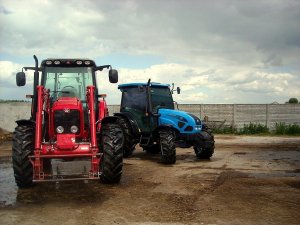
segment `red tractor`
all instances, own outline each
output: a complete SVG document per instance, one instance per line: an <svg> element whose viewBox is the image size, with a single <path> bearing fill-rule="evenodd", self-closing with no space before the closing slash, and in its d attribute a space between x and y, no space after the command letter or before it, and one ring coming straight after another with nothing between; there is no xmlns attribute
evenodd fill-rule
<svg viewBox="0 0 300 225"><path fill-rule="evenodd" d="M108 111L104 95L99 94L96 83L96 72L105 69L109 69L109 79L111 83L118 83L118 72L109 65L97 66L94 61L87 59L45 59L38 68L38 59L34 55L35 67L24 67L22 71L16 74L16 81L18 86L25 86L26 80L24 70L34 70L33 95L29 95L32 99L31 118L16 121L17 125L13 134L12 160L16 184L20 187L30 187L34 182L49 181L73 180L99 179L106 183L117 183L121 180L123 161L123 133L117 122L117 118L108 115Z"/></svg>

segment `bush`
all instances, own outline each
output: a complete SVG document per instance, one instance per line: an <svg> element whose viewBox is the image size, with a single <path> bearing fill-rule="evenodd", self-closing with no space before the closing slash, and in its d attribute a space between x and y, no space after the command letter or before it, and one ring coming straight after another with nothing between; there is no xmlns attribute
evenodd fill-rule
<svg viewBox="0 0 300 225"><path fill-rule="evenodd" d="M218 134L233 134L237 133L237 129L235 127L231 125L232 126L227 126L219 128L215 128L213 129L213 133Z"/></svg>
<svg viewBox="0 0 300 225"><path fill-rule="evenodd" d="M264 134L285 135L300 135L300 125L294 124L291 125L280 122L281 123L276 123L274 131L270 132L269 128L265 125L255 123L245 124L244 123L244 127L238 130L236 127L232 126L227 126L219 128L216 128L212 129L213 133L218 134L236 134L241 135L246 134L244 135L260 134Z"/></svg>
<svg viewBox="0 0 300 225"><path fill-rule="evenodd" d="M281 123L276 123L275 125L275 129L274 133L278 135L282 135L285 134L286 130L286 126L285 123L283 123L279 122Z"/></svg>
<svg viewBox="0 0 300 225"><path fill-rule="evenodd" d="M296 98L290 98L288 102L288 103L293 104L297 104L298 103L298 99Z"/></svg>
<svg viewBox="0 0 300 225"><path fill-rule="evenodd" d="M250 123L249 125L246 124L245 123L243 128L239 130L238 134L269 134L270 132L269 133L269 129L266 125Z"/></svg>
<svg viewBox="0 0 300 225"><path fill-rule="evenodd" d="M274 133L278 135L299 135L300 133L300 126L296 124L287 124L280 122L281 123L276 123L275 127L275 131Z"/></svg>

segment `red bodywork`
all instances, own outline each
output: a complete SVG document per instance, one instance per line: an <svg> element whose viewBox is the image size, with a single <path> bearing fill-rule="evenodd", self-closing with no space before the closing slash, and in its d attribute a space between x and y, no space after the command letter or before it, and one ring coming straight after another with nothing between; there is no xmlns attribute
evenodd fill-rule
<svg viewBox="0 0 300 225"><path fill-rule="evenodd" d="M33 181L40 181L53 180L51 172L45 172L44 167L44 159L49 158L47 159L59 158L63 159L70 158L76 158L85 157L90 159L91 165L89 173L83 177L75 178L76 179L98 179L100 175L99 170L99 166L102 155L99 150L96 133L100 132L101 124L101 120L108 115L107 106L104 99L101 99L98 105L98 120L96 124L96 114L94 98L95 88L94 86L88 86L86 93L87 104L86 108L88 117L89 125L85 127L84 122L84 110L81 101L75 97L62 97L55 101L50 108L49 91L42 86L37 87L38 102L36 116L35 141L34 155L30 156L30 159L33 165ZM80 130L78 134L66 133L59 134L55 132L54 121L54 113L58 110L64 110L65 114L72 110L78 110L80 117ZM49 137L47 141L43 136L43 118L47 118L46 115L48 116L48 131Z"/></svg>
<svg viewBox="0 0 300 225"><path fill-rule="evenodd" d="M50 137L55 137L54 117L54 112L58 110L62 110L66 112L67 113L71 111L69 110L78 110L80 113L80 118L83 118L83 107L81 102L78 98L70 97L62 97L55 101L52 108L53 109L50 109L51 114L50 112L49 122L50 126L49 127L49 133ZM80 120L80 128L79 126L80 133L75 136L77 137L86 137L87 134L84 135L84 121L82 120Z"/></svg>

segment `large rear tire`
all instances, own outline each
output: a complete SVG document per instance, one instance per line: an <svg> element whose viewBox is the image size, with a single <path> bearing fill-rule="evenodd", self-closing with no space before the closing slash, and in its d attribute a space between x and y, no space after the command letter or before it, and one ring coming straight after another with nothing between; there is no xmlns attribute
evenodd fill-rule
<svg viewBox="0 0 300 225"><path fill-rule="evenodd" d="M125 118L119 117L118 120L118 122L123 131L124 137L123 154L124 158L126 158L132 155L132 154L135 149L135 144L136 146L134 135L132 134L131 127L127 120Z"/></svg>
<svg viewBox="0 0 300 225"><path fill-rule="evenodd" d="M100 178L103 183L118 183L121 179L123 163L123 143L124 139L122 130L118 124L111 123L107 123L102 125L101 138L101 146L103 154L101 161L100 169L101 174Z"/></svg>
<svg viewBox="0 0 300 225"><path fill-rule="evenodd" d="M160 130L159 133L159 140L161 151L161 157L162 163L167 164L174 164L176 161L176 152L175 139L176 137L174 131L170 130Z"/></svg>
<svg viewBox="0 0 300 225"><path fill-rule="evenodd" d="M211 158L214 152L215 145L214 144L214 135L209 132L205 131L202 132L202 133L198 135L198 138L194 146L194 151L198 159L207 159Z"/></svg>
<svg viewBox="0 0 300 225"><path fill-rule="evenodd" d="M29 155L33 155L34 147L34 128L31 126L22 125L16 127L13 133L12 154L12 161L14 173L15 181L18 187L23 188L32 186L33 182L33 167L29 159Z"/></svg>

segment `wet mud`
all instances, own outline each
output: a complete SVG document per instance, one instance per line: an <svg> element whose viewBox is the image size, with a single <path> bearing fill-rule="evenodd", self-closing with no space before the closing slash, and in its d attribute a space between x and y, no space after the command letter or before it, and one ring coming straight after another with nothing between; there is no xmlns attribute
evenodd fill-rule
<svg viewBox="0 0 300 225"><path fill-rule="evenodd" d="M11 159L11 142L7 141L0 144L0 224L78 224L82 225L111 224L274 224L300 224L300 138L294 137L267 137L225 136L217 135L216 140L216 151L211 160L199 160L195 158L193 149L177 149L177 161L175 165L164 165L159 162L159 155L147 154L138 148L132 157L124 160L123 175L119 185L106 185L96 181L76 181L39 183L28 189L18 189L14 181Z"/></svg>

